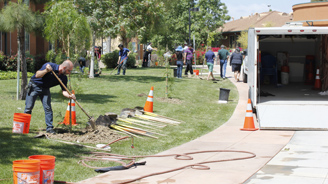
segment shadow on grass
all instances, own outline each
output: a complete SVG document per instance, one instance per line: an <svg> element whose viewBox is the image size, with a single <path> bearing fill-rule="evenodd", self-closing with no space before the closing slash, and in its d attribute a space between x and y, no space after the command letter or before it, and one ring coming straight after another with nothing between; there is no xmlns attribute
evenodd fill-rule
<svg viewBox="0 0 328 184"><path fill-rule="evenodd" d="M14 160L23 159L28 159L29 156L34 155L52 155L61 160L66 159L72 158L77 154L89 151L83 147L69 145L69 144L55 143L55 141L34 138L26 134L15 134L11 132L13 128L0 128L0 153L1 157L0 161L0 165L5 165L9 164L11 165Z"/></svg>
<svg viewBox="0 0 328 184"><path fill-rule="evenodd" d="M130 82L147 83L161 82L165 81L165 77L151 76L132 76L124 75L126 76L119 75L121 76L113 75L114 76L109 75L106 75L101 77L101 78L107 80L111 82ZM178 80L177 80L174 82L182 82Z"/></svg>
<svg viewBox="0 0 328 184"><path fill-rule="evenodd" d="M76 96L79 103L91 103L104 104L109 102L113 102L112 98L117 98L117 96L110 95L96 94L79 94ZM53 93L55 94L52 94L52 101L55 102L62 102L62 100L67 100L67 98L63 97L62 94L57 93Z"/></svg>

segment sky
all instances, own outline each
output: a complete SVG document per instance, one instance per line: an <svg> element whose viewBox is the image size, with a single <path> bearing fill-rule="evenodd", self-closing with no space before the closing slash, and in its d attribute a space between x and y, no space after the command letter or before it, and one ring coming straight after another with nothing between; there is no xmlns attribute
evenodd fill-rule
<svg viewBox="0 0 328 184"><path fill-rule="evenodd" d="M241 16L247 16L256 13L268 12L270 8L274 11L277 11L289 13L292 12L292 6L297 4L308 3L312 0L221 0L221 2L225 3L227 7L228 11L228 15L229 15L235 19L240 19ZM267 6L269 5L270 7Z"/></svg>

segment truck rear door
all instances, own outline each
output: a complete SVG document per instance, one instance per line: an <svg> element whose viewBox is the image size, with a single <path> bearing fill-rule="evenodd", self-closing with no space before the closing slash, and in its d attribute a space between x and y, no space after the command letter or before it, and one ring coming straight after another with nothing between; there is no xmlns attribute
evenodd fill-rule
<svg viewBox="0 0 328 184"><path fill-rule="evenodd" d="M246 64L247 68L247 82L249 86L249 98L251 99L253 108L257 107L256 106L257 98L257 50L258 46L257 41L257 37L255 33L255 29L254 28L250 28L248 31L248 60Z"/></svg>

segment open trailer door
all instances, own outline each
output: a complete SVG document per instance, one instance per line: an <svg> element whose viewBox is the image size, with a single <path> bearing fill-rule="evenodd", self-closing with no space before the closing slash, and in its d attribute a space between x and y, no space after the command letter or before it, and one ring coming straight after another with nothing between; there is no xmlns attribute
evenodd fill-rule
<svg viewBox="0 0 328 184"><path fill-rule="evenodd" d="M255 34L255 30L254 28L250 28L248 32L248 59L246 64L247 66L247 81L249 88L249 99L251 99L253 109L254 108L256 108L257 100L257 46L258 48L257 39Z"/></svg>
<svg viewBox="0 0 328 184"><path fill-rule="evenodd" d="M319 95L320 90L314 90L314 82L310 84L305 83L308 76L305 74L306 66L306 56L311 55L315 56L315 68L320 68L322 61L322 36L328 34L328 27L273 27L271 28L255 28L250 34L255 34L249 42L250 46L255 48L253 41L257 42L258 49L262 51L262 56L265 53L276 57L277 53L282 51L288 53L289 79L289 83L276 85L274 82L265 84L264 80L256 84L257 80L252 77L254 86L250 86L252 91L251 97L256 100L256 111L259 124L261 129L307 130L328 130L328 96ZM257 85L259 92L257 98L252 97ZM252 56L254 56L257 49L253 49ZM263 75L257 75L258 78L267 74L263 73ZM261 65L265 62L262 58ZM257 74L256 70L252 73ZM273 94L271 95L265 95L263 94Z"/></svg>

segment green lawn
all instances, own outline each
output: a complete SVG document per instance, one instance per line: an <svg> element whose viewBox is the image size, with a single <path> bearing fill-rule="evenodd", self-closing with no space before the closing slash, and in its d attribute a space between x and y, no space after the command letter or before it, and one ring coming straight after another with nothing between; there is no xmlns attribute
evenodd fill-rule
<svg viewBox="0 0 328 184"><path fill-rule="evenodd" d="M148 94L151 86L154 86L154 112L163 115L182 120L186 122L177 126L168 126L164 128L162 132L168 136L161 136L157 139L146 138L142 139L135 138L135 148L131 149L131 140L125 140L112 144L112 153L130 155L145 155L154 154L185 143L209 132L226 122L232 114L236 106L238 99L238 93L234 85L228 80L222 80L215 83L211 81L202 80L195 78L174 79L170 93L171 97L183 101L179 104L175 104L157 101L157 97L165 98L165 87L164 68L148 68L146 69L127 69L127 76L122 76L108 75L112 70L104 71L100 77L92 79L84 78L79 78L76 74L71 77L72 85L76 90L77 99L85 110L95 118L108 112L113 112L119 114L123 108L131 108L144 105L147 97L138 97L137 95L141 93ZM25 159L30 155L45 154L56 156L55 180L75 182L98 175L94 170L83 166L76 163L81 159L75 155L80 155L84 152L93 150L60 143L45 139L34 139L35 132L46 127L44 121L44 113L41 103L37 101L34 108L31 121L30 134L25 135L15 134L12 133L13 114L17 112L23 112L25 105L25 101L16 101L16 80L0 80L0 107L1 111L0 120L0 183L12 183L12 161L16 160ZM52 106L54 113L54 126L64 118L68 100L62 98L59 85L51 89L52 95ZM218 104L219 92L219 87L231 89L228 104ZM83 124L79 127L85 127L88 117L76 106L77 119L77 123ZM112 163L107 163L103 166L112 166Z"/></svg>

